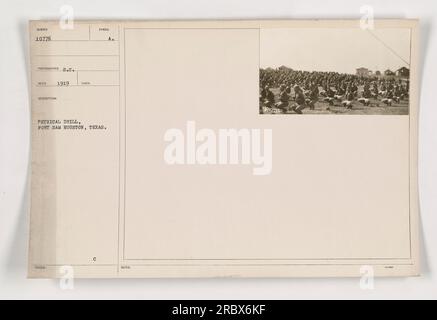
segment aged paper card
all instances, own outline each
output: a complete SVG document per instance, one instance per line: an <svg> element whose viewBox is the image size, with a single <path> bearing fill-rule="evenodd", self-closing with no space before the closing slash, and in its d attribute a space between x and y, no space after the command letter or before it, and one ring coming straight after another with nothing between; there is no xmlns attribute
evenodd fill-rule
<svg viewBox="0 0 437 320"><path fill-rule="evenodd" d="M54 21L31 21L30 26L32 88L32 195L29 276L37 278L58 277L69 271L76 277L290 277L359 276L365 271L380 276L411 276L419 274L417 181L418 25L414 20L376 20L373 30L362 28L359 21L312 21L216 21L188 22L76 21L70 29Z"/></svg>

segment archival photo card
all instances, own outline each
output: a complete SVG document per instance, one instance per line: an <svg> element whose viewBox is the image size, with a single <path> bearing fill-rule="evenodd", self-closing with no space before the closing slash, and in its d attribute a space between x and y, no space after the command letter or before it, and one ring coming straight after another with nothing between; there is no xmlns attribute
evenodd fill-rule
<svg viewBox="0 0 437 320"><path fill-rule="evenodd" d="M414 20L377 20L373 29L361 29L359 20L150 21L92 21L75 21L74 29L65 29L56 21L33 21L29 24L32 89L32 161L29 278L65 277L66 270L76 278L245 277L361 277L365 271L378 276L416 276L420 274L417 174L418 52L418 23Z"/></svg>

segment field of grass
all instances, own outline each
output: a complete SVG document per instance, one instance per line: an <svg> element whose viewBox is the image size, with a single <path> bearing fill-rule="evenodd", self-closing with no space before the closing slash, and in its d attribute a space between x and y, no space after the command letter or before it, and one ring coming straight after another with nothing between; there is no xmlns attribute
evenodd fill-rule
<svg viewBox="0 0 437 320"><path fill-rule="evenodd" d="M348 109L341 105L341 101L335 101L333 106L328 104L330 103L322 101L324 97L319 97L319 101L315 105L315 109L311 111L308 107L303 110L303 114L353 114L392 115L407 115L409 112L409 103L408 98L396 103L394 100L391 106L388 106L381 102L381 98L375 99L370 99L370 105L366 106L355 100L353 102L352 109ZM263 108L265 114L283 114L282 110L274 108L271 109L267 108ZM276 88L271 89L275 96L275 101L279 101L279 89ZM287 114L297 114L292 111L288 111ZM359 87L359 93L362 93L362 87ZM292 92L290 96L294 97L294 92ZM291 106L295 101L290 101Z"/></svg>

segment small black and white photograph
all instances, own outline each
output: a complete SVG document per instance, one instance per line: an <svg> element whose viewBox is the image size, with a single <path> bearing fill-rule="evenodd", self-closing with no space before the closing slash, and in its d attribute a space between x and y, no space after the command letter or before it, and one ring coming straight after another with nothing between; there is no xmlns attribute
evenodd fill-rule
<svg viewBox="0 0 437 320"><path fill-rule="evenodd" d="M358 28L282 28L262 29L260 35L259 105L259 114L348 114L371 115L409 115L409 107L411 38L409 28L364 29Z"/></svg>

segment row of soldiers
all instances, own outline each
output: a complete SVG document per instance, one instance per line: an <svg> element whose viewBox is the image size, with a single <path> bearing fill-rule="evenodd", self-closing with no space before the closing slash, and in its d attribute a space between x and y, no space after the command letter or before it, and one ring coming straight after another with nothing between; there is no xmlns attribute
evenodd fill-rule
<svg viewBox="0 0 437 320"><path fill-rule="evenodd" d="M303 90L298 84L293 87L294 95L294 103L290 108L289 103L292 99L291 98L291 85L281 84L279 88L279 101L277 102L275 101L275 97L273 93L268 85L264 86L260 91L260 111L263 112L262 107L263 106L270 108L275 107L286 112L289 108L293 111L301 115L303 109L309 106L310 109L315 109L315 104L318 100L319 95L319 91L318 87L314 85L309 93L308 99Z"/></svg>
<svg viewBox="0 0 437 320"><path fill-rule="evenodd" d="M289 109L302 114L302 110L307 107L314 109L316 103L320 97L330 100L337 98L346 101L345 106L352 107L351 102L356 99L363 99L368 101L370 98L387 100L396 99L400 100L408 96L409 86L408 81L404 82L399 79L382 79L330 72L318 72L296 71L282 67L278 69L260 69L260 104L270 108L274 106L277 108L285 111ZM271 89L279 87L279 101L275 101L275 97ZM289 103L292 99L296 102L290 108ZM363 90L360 95L358 87L363 86ZM291 91L293 87L294 97L292 98Z"/></svg>

